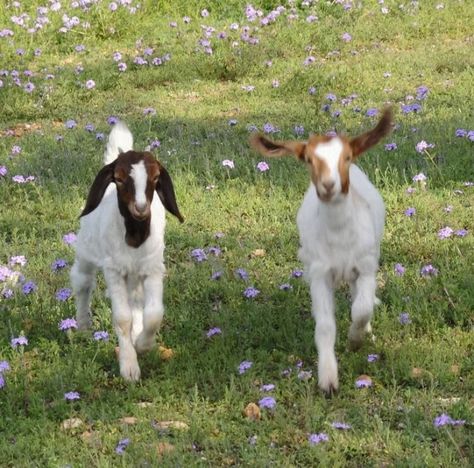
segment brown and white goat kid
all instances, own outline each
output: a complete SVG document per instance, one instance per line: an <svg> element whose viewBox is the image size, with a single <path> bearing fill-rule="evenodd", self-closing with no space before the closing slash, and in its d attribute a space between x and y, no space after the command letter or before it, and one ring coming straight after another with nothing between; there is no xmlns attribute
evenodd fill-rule
<svg viewBox="0 0 474 468"><path fill-rule="evenodd" d="M172 181L168 173L150 152L134 152L132 135L124 123L118 122L110 133L104 158L105 164L97 175L91 186L85 206L81 214L80 228L75 246L76 256L71 272L71 279L76 301L78 329L87 329L91 324L90 301L97 269L102 269L112 305L113 324L118 337L120 373L127 380L138 380L141 376L136 354L149 350L154 346L156 333L161 323L164 311L162 299L163 292L165 208L183 222L176 200Z"/></svg>
<svg viewBox="0 0 474 468"><path fill-rule="evenodd" d="M254 135L251 140L252 146L262 154L268 156L281 156L291 154L307 164L311 175L311 183L297 215L297 222L300 238L299 256L305 267L305 276L310 286L312 302L312 313L316 323L315 340L318 353L318 384L325 393L332 393L338 389L338 368L334 349L336 337L336 328L334 300L334 288L342 281L348 282L351 288L352 302L351 315L352 323L349 330L349 344L352 349L357 349L362 343L365 333L370 332L370 322L376 302L376 275L379 263L380 245L383 233L385 212L383 201L379 193L362 171L353 162L364 152L376 144L392 130L392 112L387 108L374 129L354 138L342 136L312 136L306 141L271 141L262 135Z"/></svg>

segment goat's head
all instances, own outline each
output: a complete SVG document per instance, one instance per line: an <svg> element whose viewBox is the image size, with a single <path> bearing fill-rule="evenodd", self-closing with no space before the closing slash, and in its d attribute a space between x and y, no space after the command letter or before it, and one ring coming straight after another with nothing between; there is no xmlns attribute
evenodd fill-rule
<svg viewBox="0 0 474 468"><path fill-rule="evenodd" d="M346 195L349 190L349 171L351 163L357 159L361 154L376 144L392 130L392 111L387 107L375 128L354 138L350 138L343 136L325 136L311 135L307 142L291 141L272 141L260 134L252 135L250 142L251 146L265 156L276 156L293 155L308 164L310 170L312 182L321 201L326 202L337 201Z"/></svg>
<svg viewBox="0 0 474 468"><path fill-rule="evenodd" d="M116 186L119 206L121 214L126 218L130 217L139 222L149 220L151 213L151 204L155 190L166 209L182 222L184 221L177 205L172 181L167 171L155 158L150 152L143 152L129 151L120 154L113 162L103 167L97 175L92 185L83 211L80 216L87 215L97 207L102 199L108 185L113 182Z"/></svg>

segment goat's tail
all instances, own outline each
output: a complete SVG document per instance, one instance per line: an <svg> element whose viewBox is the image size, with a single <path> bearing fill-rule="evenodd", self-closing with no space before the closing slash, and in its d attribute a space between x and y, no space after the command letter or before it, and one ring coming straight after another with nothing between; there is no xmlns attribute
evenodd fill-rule
<svg viewBox="0 0 474 468"><path fill-rule="evenodd" d="M125 123L119 120L114 126L111 131L109 135L107 144L106 149L104 155L104 164L108 164L112 162L117 158L120 153L126 152L133 149L133 136L131 132Z"/></svg>

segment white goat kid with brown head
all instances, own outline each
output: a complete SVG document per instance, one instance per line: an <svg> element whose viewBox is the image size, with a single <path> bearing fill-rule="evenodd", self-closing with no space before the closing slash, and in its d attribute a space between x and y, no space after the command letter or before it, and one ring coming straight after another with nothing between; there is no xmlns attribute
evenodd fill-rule
<svg viewBox="0 0 474 468"><path fill-rule="evenodd" d="M81 224L76 243L76 259L71 271L71 280L76 300L78 328L82 329L89 328L91 321L90 304L91 294L94 288L97 269L102 269L112 304L113 324L118 337L120 373L127 380L138 380L140 376L137 354L151 349L154 345L156 333L160 327L164 310L162 299L163 295L165 208L182 222L183 220L177 205L172 182L168 173L151 153L133 151L133 137L126 125L119 121L111 132L104 158L106 164L98 173L90 189L84 210L81 215Z"/></svg>
<svg viewBox="0 0 474 468"><path fill-rule="evenodd" d="M329 395L338 389L338 368L334 349L336 337L336 328L334 300L334 288L343 280L350 284L352 299L351 317L352 321L349 331L349 344L352 349L357 349L362 343L365 334L371 330L370 323L376 301L376 275L379 263L380 245L383 234L385 211L383 201L379 193L366 176L354 163L359 156L377 143L392 130L392 113L387 109L374 129L354 138L342 136L312 136L306 141L272 141L261 135L254 135L251 139L252 146L262 154L268 156L294 155L309 166L311 183L297 215L297 224L300 236L299 256L305 267L305 276L310 286L312 302L312 313L316 323L315 340L318 353L318 381L321 389Z"/></svg>

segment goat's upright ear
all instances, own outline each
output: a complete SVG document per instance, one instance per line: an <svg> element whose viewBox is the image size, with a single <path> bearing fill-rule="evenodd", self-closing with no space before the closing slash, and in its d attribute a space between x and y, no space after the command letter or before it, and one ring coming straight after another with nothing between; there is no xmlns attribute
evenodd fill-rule
<svg viewBox="0 0 474 468"><path fill-rule="evenodd" d="M175 195L174 188L171 178L169 174L164 167L160 163L160 172L159 177L157 181L155 189L161 201L166 209L172 214L178 218L181 223L185 221L179 210L176 199Z"/></svg>
<svg viewBox="0 0 474 468"><path fill-rule="evenodd" d="M353 157L355 158L376 144L393 130L393 120L391 108L386 108L383 112L382 116L376 127L369 131L351 139L350 141L350 145L352 149Z"/></svg>
<svg viewBox="0 0 474 468"><path fill-rule="evenodd" d="M101 168L91 186L87 199L85 206L80 216L81 217L86 215L95 210L101 201L103 197L107 187L113 180L116 161L112 162L113 163L108 164Z"/></svg>
<svg viewBox="0 0 474 468"><path fill-rule="evenodd" d="M271 141L261 134L253 134L249 141L251 146L261 154L265 156L278 157L288 155L294 155L299 159L304 161L304 154L307 143L295 141Z"/></svg>

